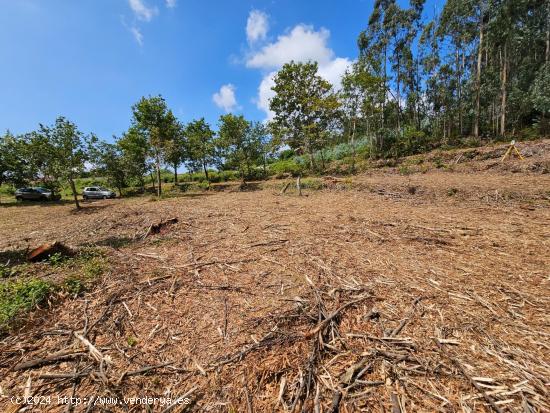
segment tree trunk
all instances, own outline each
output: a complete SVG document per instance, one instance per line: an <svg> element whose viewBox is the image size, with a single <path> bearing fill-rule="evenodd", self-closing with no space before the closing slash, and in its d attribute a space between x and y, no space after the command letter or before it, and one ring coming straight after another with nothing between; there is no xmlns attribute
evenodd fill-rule
<svg viewBox="0 0 550 413"><path fill-rule="evenodd" d="M355 116L353 119L353 123L351 135L352 158L352 167L351 169L353 173L355 170L356 148L355 150L355 135L356 121Z"/></svg>
<svg viewBox="0 0 550 413"><path fill-rule="evenodd" d="M145 191L145 181L143 176L142 174L139 178L139 183L143 194Z"/></svg>
<svg viewBox="0 0 550 413"><path fill-rule="evenodd" d="M462 108L462 101L461 78L461 66L460 59L459 50L457 47L456 52L456 59L457 81L458 104L459 120L459 135L462 136L463 131Z"/></svg>
<svg viewBox="0 0 550 413"><path fill-rule="evenodd" d="M239 169L241 177L241 184L240 186L242 190L246 185L245 175L245 171L244 168L240 167L239 168Z"/></svg>
<svg viewBox="0 0 550 413"><path fill-rule="evenodd" d="M160 199L162 191L161 174L160 161L157 155L156 171L157 177L157 195Z"/></svg>
<svg viewBox="0 0 550 413"><path fill-rule="evenodd" d="M301 196L302 196L301 185L301 175L298 175L296 183L298 195Z"/></svg>
<svg viewBox="0 0 550 413"><path fill-rule="evenodd" d="M547 2L547 13L546 34L546 42L545 59L545 63L548 65L550 61L550 2Z"/></svg>
<svg viewBox="0 0 550 413"><path fill-rule="evenodd" d="M507 48L505 43L504 48L504 53L502 66L501 87L501 102L500 125L500 134L505 137L506 129L506 116L507 94Z"/></svg>
<svg viewBox="0 0 550 413"><path fill-rule="evenodd" d="M177 166L178 165L174 164L174 182L176 186L178 183L178 179Z"/></svg>
<svg viewBox="0 0 550 413"><path fill-rule="evenodd" d="M151 182L153 187L153 191L156 192L156 189L155 178L152 171L150 171Z"/></svg>
<svg viewBox="0 0 550 413"><path fill-rule="evenodd" d="M397 89L396 93L397 99L396 97L397 103L397 130L398 136L400 136L401 126L401 121L400 117L401 112L400 103L400 57L398 53L397 60Z"/></svg>
<svg viewBox="0 0 550 413"><path fill-rule="evenodd" d="M208 186L210 186L210 182L208 172L206 163L203 160L202 164L203 162L203 168L205 175L206 181L207 179Z"/></svg>
<svg viewBox="0 0 550 413"><path fill-rule="evenodd" d="M81 209L81 207L78 200L78 196L75 184L73 179L71 175L69 178L69 180L70 186L73 194L75 205L77 209Z"/></svg>
<svg viewBox="0 0 550 413"><path fill-rule="evenodd" d="M387 80L387 47L388 46L384 45L384 68L383 89L384 97L383 95L382 110L382 127L385 127L386 121L386 113L385 113L387 93L387 84L386 86Z"/></svg>
<svg viewBox="0 0 550 413"><path fill-rule="evenodd" d="M479 137L480 107L481 83L482 52L483 46L483 39L484 35L483 26L483 16L481 16L481 19L479 35L479 42L477 58L476 86L476 108L474 128L474 135L477 140Z"/></svg>

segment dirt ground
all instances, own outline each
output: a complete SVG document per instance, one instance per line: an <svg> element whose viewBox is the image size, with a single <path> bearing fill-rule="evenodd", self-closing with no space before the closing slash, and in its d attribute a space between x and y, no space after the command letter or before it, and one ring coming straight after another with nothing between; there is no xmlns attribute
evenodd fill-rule
<svg viewBox="0 0 550 413"><path fill-rule="evenodd" d="M504 168L439 169L405 175L386 169L355 177L350 187L279 195L277 185L249 192L200 193L157 201L140 198L90 202L78 213L68 204L0 207L0 256L56 239L77 248L91 243L105 249L111 268L94 289L75 299L65 298L31 314L29 322L0 341L0 410L14 412L19 408L9 398L25 394L51 396L51 400L26 411L70 411L57 397L75 395L82 404L70 407L77 412L101 411L310 412L550 412L550 174L523 167L548 158L541 152L524 161L510 160L519 170ZM179 222L143 239L151 224L176 217ZM168 397L181 403L167 405L153 399L148 407L128 397ZM38 359L43 361L31 367L21 364Z"/></svg>

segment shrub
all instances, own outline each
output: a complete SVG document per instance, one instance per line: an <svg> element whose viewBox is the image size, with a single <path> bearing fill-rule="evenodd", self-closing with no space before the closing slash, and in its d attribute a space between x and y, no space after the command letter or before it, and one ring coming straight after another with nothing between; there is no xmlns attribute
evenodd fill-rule
<svg viewBox="0 0 550 413"><path fill-rule="evenodd" d="M304 168L302 164L295 159L291 159L287 160L283 160L275 162L269 165L269 172L279 177L285 174L290 174L296 176L302 173Z"/></svg>

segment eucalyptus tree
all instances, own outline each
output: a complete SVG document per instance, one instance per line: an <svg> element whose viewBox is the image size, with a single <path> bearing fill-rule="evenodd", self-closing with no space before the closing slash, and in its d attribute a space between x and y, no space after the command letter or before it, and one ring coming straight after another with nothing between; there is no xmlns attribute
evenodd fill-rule
<svg viewBox="0 0 550 413"><path fill-rule="evenodd" d="M374 74L369 56L363 56L346 71L342 78L342 87L340 93L341 107L344 118L344 129L347 133L349 143L352 149L352 171L355 167L356 152L355 143L357 132L359 129L370 138L378 117L380 97L381 91L383 94L382 79Z"/></svg>

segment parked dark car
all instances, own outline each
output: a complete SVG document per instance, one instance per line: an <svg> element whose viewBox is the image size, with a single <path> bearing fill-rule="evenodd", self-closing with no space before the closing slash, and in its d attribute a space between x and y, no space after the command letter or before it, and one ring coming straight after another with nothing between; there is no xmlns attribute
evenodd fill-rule
<svg viewBox="0 0 550 413"><path fill-rule="evenodd" d="M15 197L17 201L30 200L39 200L43 201L58 200L60 199L60 195L56 195L50 190L46 188L38 187L29 187L23 188L16 189L15 193Z"/></svg>
<svg viewBox="0 0 550 413"><path fill-rule="evenodd" d="M102 187L85 187L83 193L83 198L86 199L100 199L115 198L117 194L113 191L109 189Z"/></svg>

